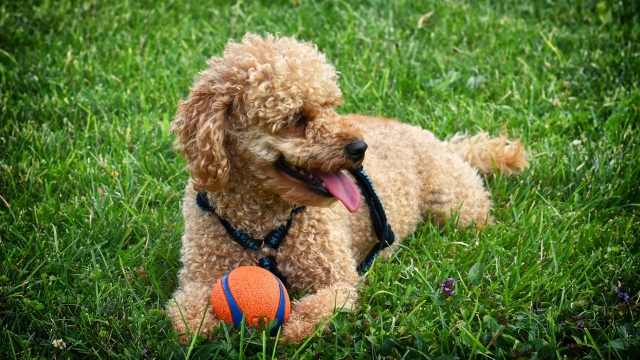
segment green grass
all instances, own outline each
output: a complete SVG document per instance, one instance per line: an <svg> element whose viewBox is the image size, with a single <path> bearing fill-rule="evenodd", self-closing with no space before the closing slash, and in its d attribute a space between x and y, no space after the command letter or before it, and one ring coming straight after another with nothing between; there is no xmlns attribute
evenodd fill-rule
<svg viewBox="0 0 640 360"><path fill-rule="evenodd" d="M640 347L640 312L619 299L614 289L621 285L634 303L640 295L640 128L640 4L633 1L352 1L206 2L57 1L0 2L0 357L10 359L49 358L329 358L540 358L634 358ZM361 307L353 313L339 311L300 346L265 337L260 331L220 331L216 341L179 346L163 309L176 286L181 232L180 197L188 176L184 161L173 150L169 126L177 104L209 57L220 53L229 38L239 40L246 31L280 33L314 41L340 71L345 103L339 110L392 117L427 128L443 138L451 133L480 127L496 135L505 130L521 139L530 151L531 168L516 178L497 177L486 181L494 200L495 225L478 232L453 228L443 233L428 225L422 225L397 255L372 267L361 289ZM456 280L456 295L445 298L438 285L449 276Z"/></svg>

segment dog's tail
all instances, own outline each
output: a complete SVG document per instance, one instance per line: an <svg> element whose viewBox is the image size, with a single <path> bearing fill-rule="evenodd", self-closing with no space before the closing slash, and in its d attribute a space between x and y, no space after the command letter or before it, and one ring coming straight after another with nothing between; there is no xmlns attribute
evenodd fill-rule
<svg viewBox="0 0 640 360"><path fill-rule="evenodd" d="M525 150L519 140L509 140L506 135L498 137L492 138L486 132L480 131L478 134L471 136L465 133L459 133L453 136L447 143L450 149L459 154L482 174L487 175L492 175L495 173L501 173L511 175L530 166L526 159L527 155Z"/></svg>

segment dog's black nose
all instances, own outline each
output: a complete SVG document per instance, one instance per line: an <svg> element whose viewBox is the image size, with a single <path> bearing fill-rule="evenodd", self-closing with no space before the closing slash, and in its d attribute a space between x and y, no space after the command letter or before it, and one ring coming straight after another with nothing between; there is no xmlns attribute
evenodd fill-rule
<svg viewBox="0 0 640 360"><path fill-rule="evenodd" d="M355 162L362 160L364 158L365 152L368 146L365 142L361 140L358 140L352 143L351 143L345 147L345 150L348 156Z"/></svg>

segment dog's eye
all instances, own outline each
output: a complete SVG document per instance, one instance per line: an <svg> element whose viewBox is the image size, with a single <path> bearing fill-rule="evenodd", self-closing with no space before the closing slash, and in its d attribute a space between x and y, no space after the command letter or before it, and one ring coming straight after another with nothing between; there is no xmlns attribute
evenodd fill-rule
<svg viewBox="0 0 640 360"><path fill-rule="evenodd" d="M304 114L298 114L297 113L295 123L294 121L295 126L305 126L308 124L309 120Z"/></svg>

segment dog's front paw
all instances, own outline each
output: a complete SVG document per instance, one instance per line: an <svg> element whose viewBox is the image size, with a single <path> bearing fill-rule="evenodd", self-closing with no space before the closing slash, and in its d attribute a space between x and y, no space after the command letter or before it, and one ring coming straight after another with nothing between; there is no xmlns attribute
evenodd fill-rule
<svg viewBox="0 0 640 360"><path fill-rule="evenodd" d="M313 321L309 321L299 316L295 316L295 314L292 314L288 321L283 325L281 333L282 338L288 341L299 343L304 339L309 337L314 333L317 323Z"/></svg>
<svg viewBox="0 0 640 360"><path fill-rule="evenodd" d="M287 323L283 325L282 335L284 339L296 342L299 342L313 334L317 325L321 323L333 315L334 311L341 308L351 310L357 298L357 293L353 285L346 283L341 283L320 290L314 294L306 296L292 304L292 308L291 315Z"/></svg>
<svg viewBox="0 0 640 360"><path fill-rule="evenodd" d="M213 330L219 322L208 314L206 314L204 321L200 320L191 320L186 322L174 323L174 329L178 334L177 340L183 345L187 345L194 337L201 336L207 341L212 340Z"/></svg>
<svg viewBox="0 0 640 360"><path fill-rule="evenodd" d="M167 307L169 318L170 318L174 329L179 334L178 339L182 344L187 344L192 337L202 335L209 339L211 335L213 327L217 325L218 321L213 315L210 307L207 295L211 290L206 286L195 283L191 283L177 290Z"/></svg>

